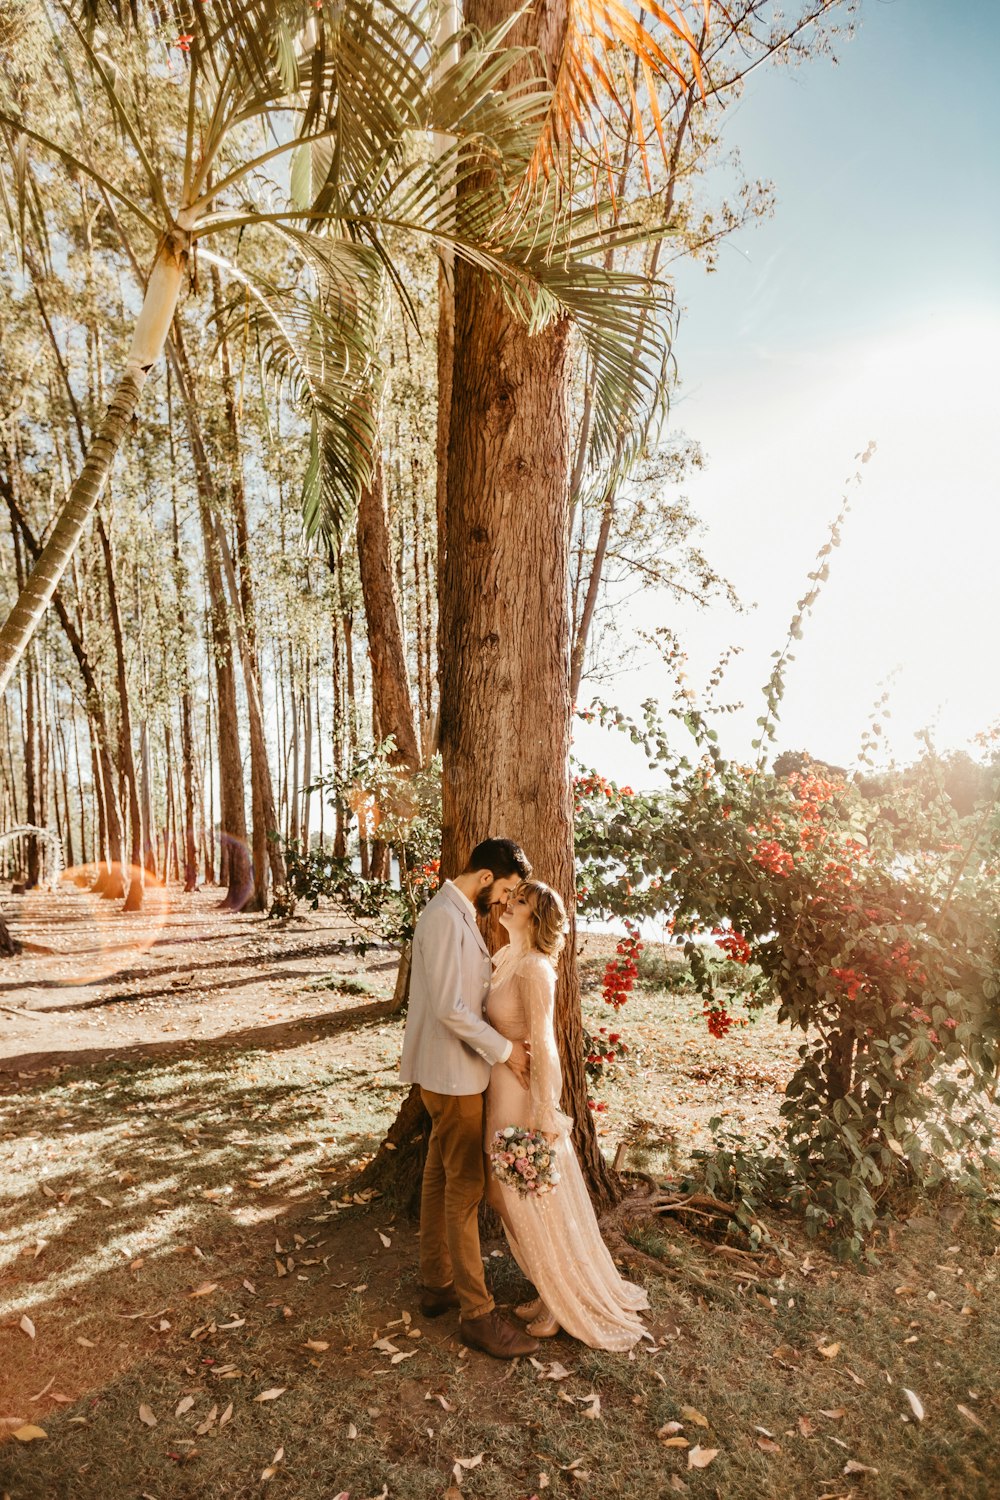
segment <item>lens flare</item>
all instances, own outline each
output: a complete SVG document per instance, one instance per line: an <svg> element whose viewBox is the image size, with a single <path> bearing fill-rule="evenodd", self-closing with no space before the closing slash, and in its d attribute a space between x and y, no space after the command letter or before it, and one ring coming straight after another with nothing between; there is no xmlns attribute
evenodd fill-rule
<svg viewBox="0 0 1000 1500"><path fill-rule="evenodd" d="M224 884L231 890L231 895L223 898L223 904L237 911L242 910L252 895L254 884L254 875L251 851L245 840L217 830L214 836L221 855L225 853L228 857L229 868L227 881L222 882L220 869L220 884Z"/></svg>
<svg viewBox="0 0 1000 1500"><path fill-rule="evenodd" d="M38 888L25 893L19 911L19 930L30 943L45 944L56 957L48 976L53 984L72 986L98 983L129 967L132 961L149 951L161 935L171 908L170 894L161 880L140 868L123 865L110 868L88 865L66 868L56 889ZM142 892L142 905L137 911L123 911L123 897L133 888Z"/></svg>

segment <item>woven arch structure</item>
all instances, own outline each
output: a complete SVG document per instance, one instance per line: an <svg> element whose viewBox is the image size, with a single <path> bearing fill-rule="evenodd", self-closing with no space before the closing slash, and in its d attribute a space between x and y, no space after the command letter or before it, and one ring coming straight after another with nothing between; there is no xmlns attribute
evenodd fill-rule
<svg viewBox="0 0 1000 1500"><path fill-rule="evenodd" d="M53 888L57 885L64 867L63 845L59 835L47 828L30 825L19 825L0 832L0 847L10 841L20 837L34 836L43 844L43 880L39 882Z"/></svg>

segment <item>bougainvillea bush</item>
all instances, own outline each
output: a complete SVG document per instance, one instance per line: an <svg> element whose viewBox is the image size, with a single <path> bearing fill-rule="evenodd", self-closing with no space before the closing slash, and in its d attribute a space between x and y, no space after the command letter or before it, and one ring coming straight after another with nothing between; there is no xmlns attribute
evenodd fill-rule
<svg viewBox="0 0 1000 1500"><path fill-rule="evenodd" d="M787 1167L812 1227L838 1228L841 1248L856 1251L875 1220L880 1200L902 1181L930 1181L942 1174L975 1181L991 1148L990 1107L1000 1048L1000 852L996 792L963 818L950 799L899 795L884 802L843 777L807 765L785 778L723 758L705 721L683 700L673 722L692 751L681 754L653 702L638 725L601 706L594 713L643 744L663 791L637 794L592 779L577 799L579 906L584 915L667 919L683 947L713 1035L725 1036L740 1005L750 1016L768 1003L803 1037L782 1109ZM707 962L709 950L725 962Z"/></svg>

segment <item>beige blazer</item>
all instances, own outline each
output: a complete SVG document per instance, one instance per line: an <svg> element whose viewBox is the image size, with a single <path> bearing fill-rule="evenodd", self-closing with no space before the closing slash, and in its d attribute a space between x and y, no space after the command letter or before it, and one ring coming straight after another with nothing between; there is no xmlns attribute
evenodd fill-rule
<svg viewBox="0 0 1000 1500"><path fill-rule="evenodd" d="M506 1060L512 1049L510 1041L488 1024L483 1015L492 977L492 961L477 924L458 891L447 881L429 902L418 919L413 941L409 1002L400 1069L401 1080L441 1094L468 1095L482 1093L488 1085L492 1064Z"/></svg>

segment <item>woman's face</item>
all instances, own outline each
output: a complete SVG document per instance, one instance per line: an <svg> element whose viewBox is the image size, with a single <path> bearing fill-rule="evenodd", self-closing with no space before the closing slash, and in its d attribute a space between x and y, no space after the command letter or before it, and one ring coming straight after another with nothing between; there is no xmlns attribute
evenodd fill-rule
<svg viewBox="0 0 1000 1500"><path fill-rule="evenodd" d="M532 920L532 911L527 898L516 889L509 897L505 908L499 920L512 937L528 936Z"/></svg>

